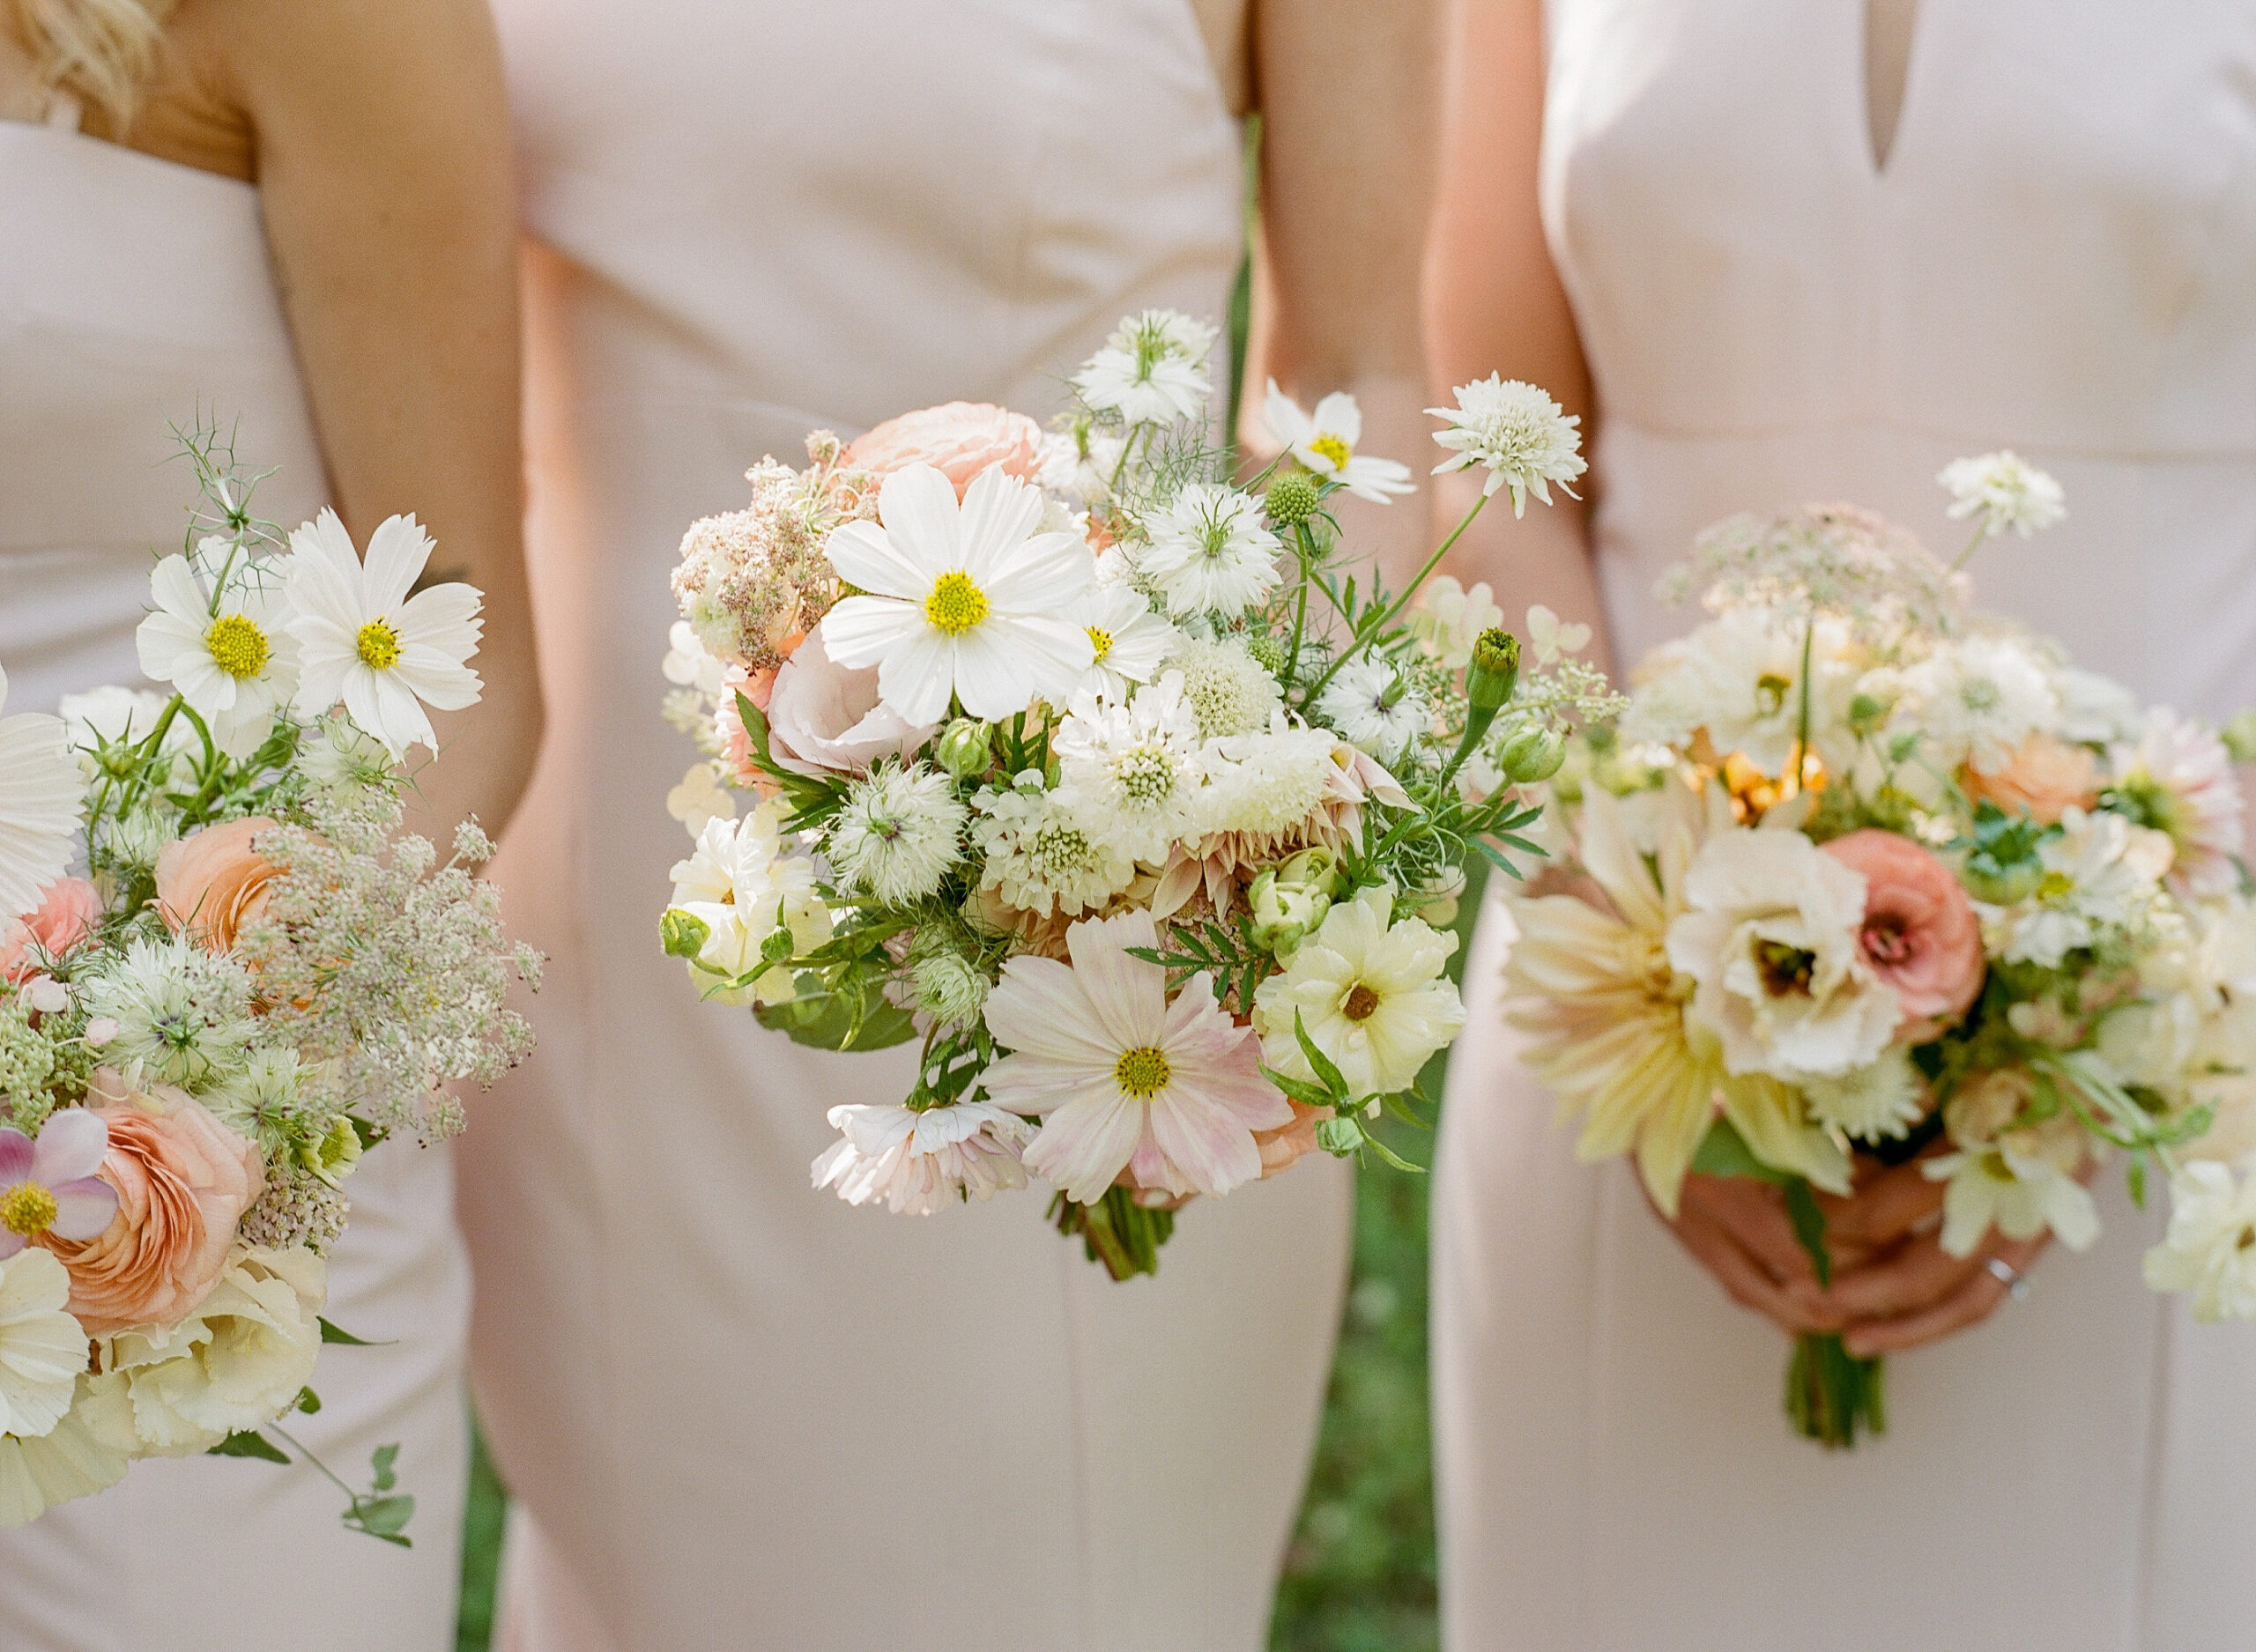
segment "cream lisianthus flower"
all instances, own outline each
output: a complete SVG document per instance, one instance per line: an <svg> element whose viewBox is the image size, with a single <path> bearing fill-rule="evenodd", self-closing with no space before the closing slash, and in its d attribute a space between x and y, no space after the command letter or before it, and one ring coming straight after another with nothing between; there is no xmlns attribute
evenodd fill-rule
<svg viewBox="0 0 2256 1652"><path fill-rule="evenodd" d="M1584 1113L1577 1155L1586 1163L1634 1150L1641 1175L1657 1206L1673 1217L1683 1177L1717 1116L1727 1117L1759 1159L1837 1193L1848 1190L1848 1160L1829 1137L1808 1122L1797 1091L1766 1076L1730 1074L1716 1034L1685 1014L1696 983L1672 967L1665 942L1673 922L1686 910L1683 882L1703 839L1731 829L1728 803L1717 789L1702 795L1677 786L1662 795L1664 810L1651 860L1638 848L1622 802L1599 787L1586 791L1576 858L1606 899L1606 909L1569 894L1514 899L1508 907L1519 932L1506 959L1507 1019L1531 1038L1523 1057L1532 1073L1559 1093L1562 1113Z"/></svg>
<svg viewBox="0 0 2256 1652"><path fill-rule="evenodd" d="M1066 617L1095 584L1094 559L1086 542L1069 533L1041 531L1045 503L1040 491L991 466L971 482L959 506L954 487L938 469L916 463L887 476L879 492L879 520L848 522L831 535L826 550L839 575L859 590L829 611L819 632L829 658L847 669L878 667L880 700L909 724L932 725L946 715L953 695L971 716L997 721L1023 711L1037 698L1065 699L1093 662L1095 648L1085 628Z"/></svg>
<svg viewBox="0 0 2256 1652"><path fill-rule="evenodd" d="M706 934L689 966L692 980L707 990L759 968L765 944L780 928L789 929L796 954L803 954L831 937L831 916L817 889L814 865L805 856L787 853L783 842L776 804L770 800L743 819L715 818L707 822L692 855L670 869L675 885L668 915L680 915L705 926ZM777 1003L791 998L795 988L788 965L777 962L745 988L724 988L710 994L724 1004Z"/></svg>
<svg viewBox="0 0 2256 1652"><path fill-rule="evenodd" d="M64 722L56 717L33 712L0 718L0 924L39 907L44 888L68 866L85 799L82 773L68 745ZM0 670L0 709L4 709L8 685L4 670Z"/></svg>
<svg viewBox="0 0 2256 1652"><path fill-rule="evenodd" d="M173 684L188 707L202 718L221 752L239 760L253 753L269 735L278 715L293 702L299 679L298 645L286 628L293 612L283 595L278 569L239 566L214 597L206 595L187 558L176 552L160 560L151 574L152 611L137 628L136 643L142 669L151 678Z"/></svg>
<svg viewBox="0 0 2256 1652"><path fill-rule="evenodd" d="M1456 988L1443 974L1458 937L1413 917L1390 922L1393 898L1384 888L1368 888L1328 909L1319 927L1293 951L1283 969L1257 989L1252 1019L1268 1065L1288 1077L1312 1081L1316 1076L1298 1041L1299 1029L1336 1065L1355 1100L1397 1093L1411 1086L1428 1059L1453 1039L1464 1026L1465 1011Z"/></svg>
<svg viewBox="0 0 2256 1652"><path fill-rule="evenodd" d="M2171 1182L2171 1220L2165 1241L2146 1252L2143 1277L2153 1290L2190 1293L2194 1318L2206 1322L2256 1317L2256 1177L2237 1176L2223 1164L2203 1161L2186 1165Z"/></svg>
<svg viewBox="0 0 2256 1652"><path fill-rule="evenodd" d="M132 1433L130 1404L122 1380L78 1375L74 1397L68 1412L46 1433L31 1437L0 1433L0 1528L26 1525L53 1506L107 1489L123 1478L139 1446Z"/></svg>
<svg viewBox="0 0 2256 1652"><path fill-rule="evenodd" d="M1391 503L1391 497L1416 492L1407 464L1356 452L1363 426L1356 397L1342 391L1328 394L1317 403L1312 414L1303 410L1272 380L1268 382L1264 421L1270 435L1300 464L1316 475L1340 483L1350 494L1380 504Z"/></svg>
<svg viewBox="0 0 2256 1652"><path fill-rule="evenodd" d="M410 595L434 546L412 516L390 516L371 535L365 565L337 514L326 509L292 534L286 596L294 612L287 625L300 648L299 711L312 718L342 701L354 725L383 744L396 759L419 743L436 752L437 739L424 707L456 711L476 703L481 689L480 678L464 663L478 649L481 627L479 591L464 582L441 583Z"/></svg>

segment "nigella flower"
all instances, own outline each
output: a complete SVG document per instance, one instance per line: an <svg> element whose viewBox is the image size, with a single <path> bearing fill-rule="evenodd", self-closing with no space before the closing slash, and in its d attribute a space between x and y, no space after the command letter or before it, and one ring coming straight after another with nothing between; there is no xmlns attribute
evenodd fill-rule
<svg viewBox="0 0 2256 1652"><path fill-rule="evenodd" d="M936 893L947 870L961 860L962 835L970 812L954 795L949 777L920 762L909 767L883 763L851 785L825 841L830 859L846 883L866 890L884 905L898 907Z"/></svg>
<svg viewBox="0 0 2256 1652"><path fill-rule="evenodd" d="M1260 503L1237 489L1196 482L1184 487L1169 504L1150 514L1145 524L1150 543L1132 552L1137 574L1160 594L1172 617L1182 618L1206 612L1234 617L1266 598L1279 583L1280 542L1261 522Z"/></svg>
<svg viewBox="0 0 2256 1652"><path fill-rule="evenodd" d="M1488 470L1484 496L1509 487L1517 515L1523 515L1527 494L1550 504L1548 484L1556 481L1573 497L1570 484L1588 468L1579 454L1578 418L1568 414L1542 389L1520 381L1505 382L1494 373L1488 379L1456 388L1457 407L1427 409L1428 414L1448 421L1448 427L1436 433L1435 440L1452 455L1435 468L1435 475L1479 464Z"/></svg>
<svg viewBox="0 0 2256 1652"><path fill-rule="evenodd" d="M277 570L247 563L235 567L223 588L208 598L187 558L175 552L157 563L150 579L153 611L140 623L135 636L141 667L151 678L173 684L187 706L204 720L219 750L237 760L249 757L267 737L279 712L292 702L299 680L299 648L286 628L293 612L283 596ZM226 549L207 540L198 561L207 568Z"/></svg>
<svg viewBox="0 0 2256 1652"><path fill-rule="evenodd" d="M1117 411L1128 426L1205 418L1212 394L1212 384L1203 367L1217 335L1216 329L1172 310L1150 310L1124 320L1072 382L1089 409Z"/></svg>
<svg viewBox="0 0 2256 1652"><path fill-rule="evenodd" d="M1273 379L1269 381L1264 421L1269 433L1297 463L1317 476L1339 482L1353 495L1380 504L1391 503L1391 496L1415 493L1409 467L1399 462L1356 453L1362 421L1355 397L1343 391L1328 394L1317 403L1312 415L1282 392Z"/></svg>
<svg viewBox="0 0 2256 1652"><path fill-rule="evenodd" d="M371 535L365 565L335 511L326 509L292 534L287 593L295 614L288 625L301 648L300 712L311 718L342 700L354 724L382 743L396 759L418 743L436 751L436 737L423 707L456 711L477 702L481 680L464 663L477 651L481 626L479 591L460 582L434 585L410 595L434 546L412 516L390 516Z"/></svg>
<svg viewBox="0 0 2256 1652"><path fill-rule="evenodd" d="M250 1014L251 984L248 974L237 960L208 953L184 934L164 941L136 939L110 973L89 983L88 992L92 1013L114 1019L119 1028L108 1053L110 1063L122 1068L141 1062L148 1080L201 1092L238 1073L255 1028Z"/></svg>
<svg viewBox="0 0 2256 1652"><path fill-rule="evenodd" d="M990 1068L984 1078L990 1098L1012 1112L1044 1115L1043 1130L1025 1152L1024 1163L1081 1204L1095 1201L1124 1170L1145 1189L1220 1195L1260 1176L1262 1160L1253 1134L1292 1122L1291 1105L1260 1073L1260 1043L1215 1003L1210 975L1194 974L1171 1002L1165 992L1165 968L1130 954L1158 944L1151 914L1137 909L1116 918L1084 920L1066 932L1071 965L1029 954L1010 959L984 1009L987 1028L1012 1052Z"/></svg>
<svg viewBox="0 0 2256 1652"><path fill-rule="evenodd" d="M1318 699L1317 709L1323 721L1354 745L1386 764L1395 763L1420 733L1431 730L1432 712L1426 700L1393 665L1382 659L1364 658L1343 665Z"/></svg>
<svg viewBox="0 0 2256 1652"><path fill-rule="evenodd" d="M1941 472L1936 480L1953 496L1948 515L1957 521L1981 515L1985 537L2010 530L2024 537L2066 517L2064 492L2056 478L2027 463L2007 449L1980 456L1955 460Z"/></svg>
<svg viewBox="0 0 2256 1652"><path fill-rule="evenodd" d="M82 772L69 749L63 722L48 715L28 713L0 718L0 923L40 906L43 891L68 865L84 801ZM4 670L0 670L0 708L4 708L8 685Z"/></svg>
<svg viewBox="0 0 2256 1652"><path fill-rule="evenodd" d="M99 1115L74 1106L56 1111L47 1121L35 1141L13 1127L0 1128L0 1259L12 1256L32 1240L48 1233L65 1241L85 1241L100 1236L109 1226L119 1206L117 1191L97 1175L108 1151L108 1130Z"/></svg>
<svg viewBox="0 0 2256 1652"><path fill-rule="evenodd" d="M960 1102L918 1110L902 1105L842 1105L829 1109L827 1119L844 1137L813 1162L813 1186L835 1188L841 1198L856 1206L882 1199L893 1213L930 1214L946 1206L1027 1184L1020 1154L1034 1130L1021 1118L985 1102Z"/></svg>

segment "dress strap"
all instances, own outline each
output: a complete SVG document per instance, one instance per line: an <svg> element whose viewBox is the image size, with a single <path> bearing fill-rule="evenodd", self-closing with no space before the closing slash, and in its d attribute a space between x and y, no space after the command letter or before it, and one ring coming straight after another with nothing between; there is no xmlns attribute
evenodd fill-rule
<svg viewBox="0 0 2256 1652"><path fill-rule="evenodd" d="M57 88L49 94L45 123L50 127L76 132L82 130L83 107L78 97L66 90Z"/></svg>

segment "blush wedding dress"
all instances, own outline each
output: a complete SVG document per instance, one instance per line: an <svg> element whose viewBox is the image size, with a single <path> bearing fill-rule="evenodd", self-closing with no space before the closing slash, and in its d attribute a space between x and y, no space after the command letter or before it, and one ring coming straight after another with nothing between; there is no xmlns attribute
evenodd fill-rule
<svg viewBox="0 0 2256 1652"><path fill-rule="evenodd" d="M542 1057L506 1081L463 1145L462 1215L479 1270L473 1381L499 1465L517 1500L503 1569L501 1641L519 1652L1255 1652L1311 1448L1346 1266L1350 1180L1331 1159L1183 1212L1157 1276L1117 1285L1044 1224L1040 1189L919 1219L847 1206L809 1183L834 1103L897 1100L913 1078L914 1049L846 1056L806 1049L697 996L656 928L687 838L664 804L696 752L659 715L679 540L692 519L742 505L746 469L766 453L798 464L811 427L850 434L896 412L952 398L998 401L1044 419L1065 404L1068 374L1124 313L1161 305L1219 320L1241 255L1240 141L1188 0L501 1L529 233L531 545L550 727L541 767L495 870L524 933L553 959L534 1015Z"/></svg>
<svg viewBox="0 0 2256 1652"><path fill-rule="evenodd" d="M1881 509L1950 556L1965 539L1933 478L1951 457L2009 446L2062 480L2069 517L2036 539L1992 542L1970 565L1978 595L2148 698L2218 718L2256 699L2256 10L2241 0L1924 0L1892 147L1875 159L1862 101L1864 7L1837 0L1556 0L1542 186L1547 228L1594 375L1598 404L1596 552L1617 658L1625 668L1694 619L1654 600L1654 582L1704 525L1731 513L1841 498ZM1467 967L1471 1020L1452 1066L1436 1204L1436 1367L1446 1645L1454 1652L1874 1652L1917 1646L1964 1652L2238 1652L2256 1633L2256 1325L2199 1326L2140 1278L2162 1217L2129 1205L2118 1167L2102 1177L2103 1238L2089 1254L2043 1258L2030 1295L1970 1331L1890 1360L1888 1436L1840 1455L1792 1436L1779 1406L1785 1342L1729 1300L1651 1215L1621 1164L1581 1168L1497 1017L1504 926L1489 912Z"/></svg>
<svg viewBox="0 0 2256 1652"><path fill-rule="evenodd" d="M290 529L326 503L325 472L271 270L256 188L80 135L70 100L48 126L0 122L0 666L8 672L7 711L53 710L62 696L106 684L141 684L134 642L156 557L181 548L196 484L167 428L205 423L230 432L247 472L275 470L255 495L256 514ZM364 1483L374 1448L398 1441L401 1485L419 1500L408 1551L345 1530L340 1493L309 1467L213 1457L138 1462L122 1484L0 1535L0 1647L41 1652L142 1652L158 1647L254 1652L439 1652L454 1642L467 1450L463 1374L470 1290L467 1261L453 1220L450 1150L395 1142L370 1151L348 1182L352 1223L330 1255L328 1318L381 1347L326 1349L313 1382L323 1408L290 1419L289 1429L344 1477Z"/></svg>

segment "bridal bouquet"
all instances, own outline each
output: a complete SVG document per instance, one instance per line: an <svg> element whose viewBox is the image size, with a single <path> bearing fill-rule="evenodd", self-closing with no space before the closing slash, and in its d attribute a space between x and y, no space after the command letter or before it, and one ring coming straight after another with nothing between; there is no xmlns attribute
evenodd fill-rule
<svg viewBox="0 0 2256 1652"><path fill-rule="evenodd" d="M365 1147L395 1134L430 1142L461 1128L460 1107L441 1086L463 1078L488 1082L530 1049L529 1030L502 1003L512 974L532 979L538 958L505 940L494 890L464 870L492 852L482 833L464 826L444 866L428 841L400 832L403 755L434 739L422 704L460 708L477 699L478 593L458 583L410 593L432 547L411 518L377 528L364 561L330 512L280 543L249 516L249 491L204 437L188 441L216 511L198 515L184 550L157 563L137 642L143 669L171 693L110 686L64 699L61 715L0 718L0 1524L15 1525L122 1479L133 1458L213 1452L289 1462L280 1419L319 1405L308 1384L323 1343L358 1340L323 1319L326 1250L347 1223L346 1179ZM348 1494L347 1524L402 1545L414 1500L397 1489L390 1447L377 1451L372 1492Z"/></svg>
<svg viewBox="0 0 2256 1652"><path fill-rule="evenodd" d="M1417 606L1348 570L1327 504L1342 491L1377 500L1411 491L1405 466L1355 451L1362 422L1352 397L1330 396L1310 414L1271 388L1268 419L1287 452L1247 487L1208 442L1210 328L1169 311L1130 317L1073 380L1078 405L1050 431L1003 408L953 404L894 418L850 444L815 432L802 470L765 458L750 471L751 506L691 526L673 581L684 617L665 663L672 715L707 751L670 800L696 843L678 867L662 938L700 992L819 1048L866 1049L919 1039L917 1078L900 1102L831 1108L840 1139L813 1164L813 1181L849 1201L920 1214L1047 1178L1055 1222L1119 1278L1154 1269L1176 1204L1280 1173L1312 1148L1402 1162L1372 1130L1385 1104L1404 1116L1421 1068L1463 1025L1447 929L1471 851L1496 855L1536 818L1511 789L1554 771L1573 721L1614 709L1600 674L1566 656L1525 671L1486 589L1436 579ZM1518 507L1583 470L1572 424L1541 391L1490 379L1443 413L1443 469L1480 464Z"/></svg>
<svg viewBox="0 0 2256 1652"><path fill-rule="evenodd" d="M2084 1179L2098 1156L2125 1153L2132 1194L2142 1201L2150 1164L2170 1175L2172 1223L2145 1269L2154 1287L2191 1293L2198 1317L2256 1315L2256 1187L2232 1168L2256 1144L2256 918L2239 863L2243 804L2219 734L2067 663L2058 649L1965 606L1963 580L1893 526L1852 507L1727 521L1703 535L1679 585L1705 584L1706 623L1645 660L1620 724L1579 741L1553 789L1564 808L1562 864L1580 887L1510 902L1518 933L1507 964L1510 1019L1532 1035L1529 1066L1584 1117L1578 1152L1585 1159L1632 1152L1655 1204L1673 1216L1687 1170L1756 1175L1778 1183L1821 1280L1829 1274L1815 1189L1845 1194L1858 1159L1909 1163L1945 1186L1941 1246L1971 1257L1991 1233L2088 1247L2099 1226ZM1852 1359L1837 1337L1803 1337L1789 1367L1787 1410L1807 1435L1842 1447L1885 1423L1881 1362ZM2044 527L2063 511L2053 480L2004 453L1954 463L1942 476L1976 536Z"/></svg>

